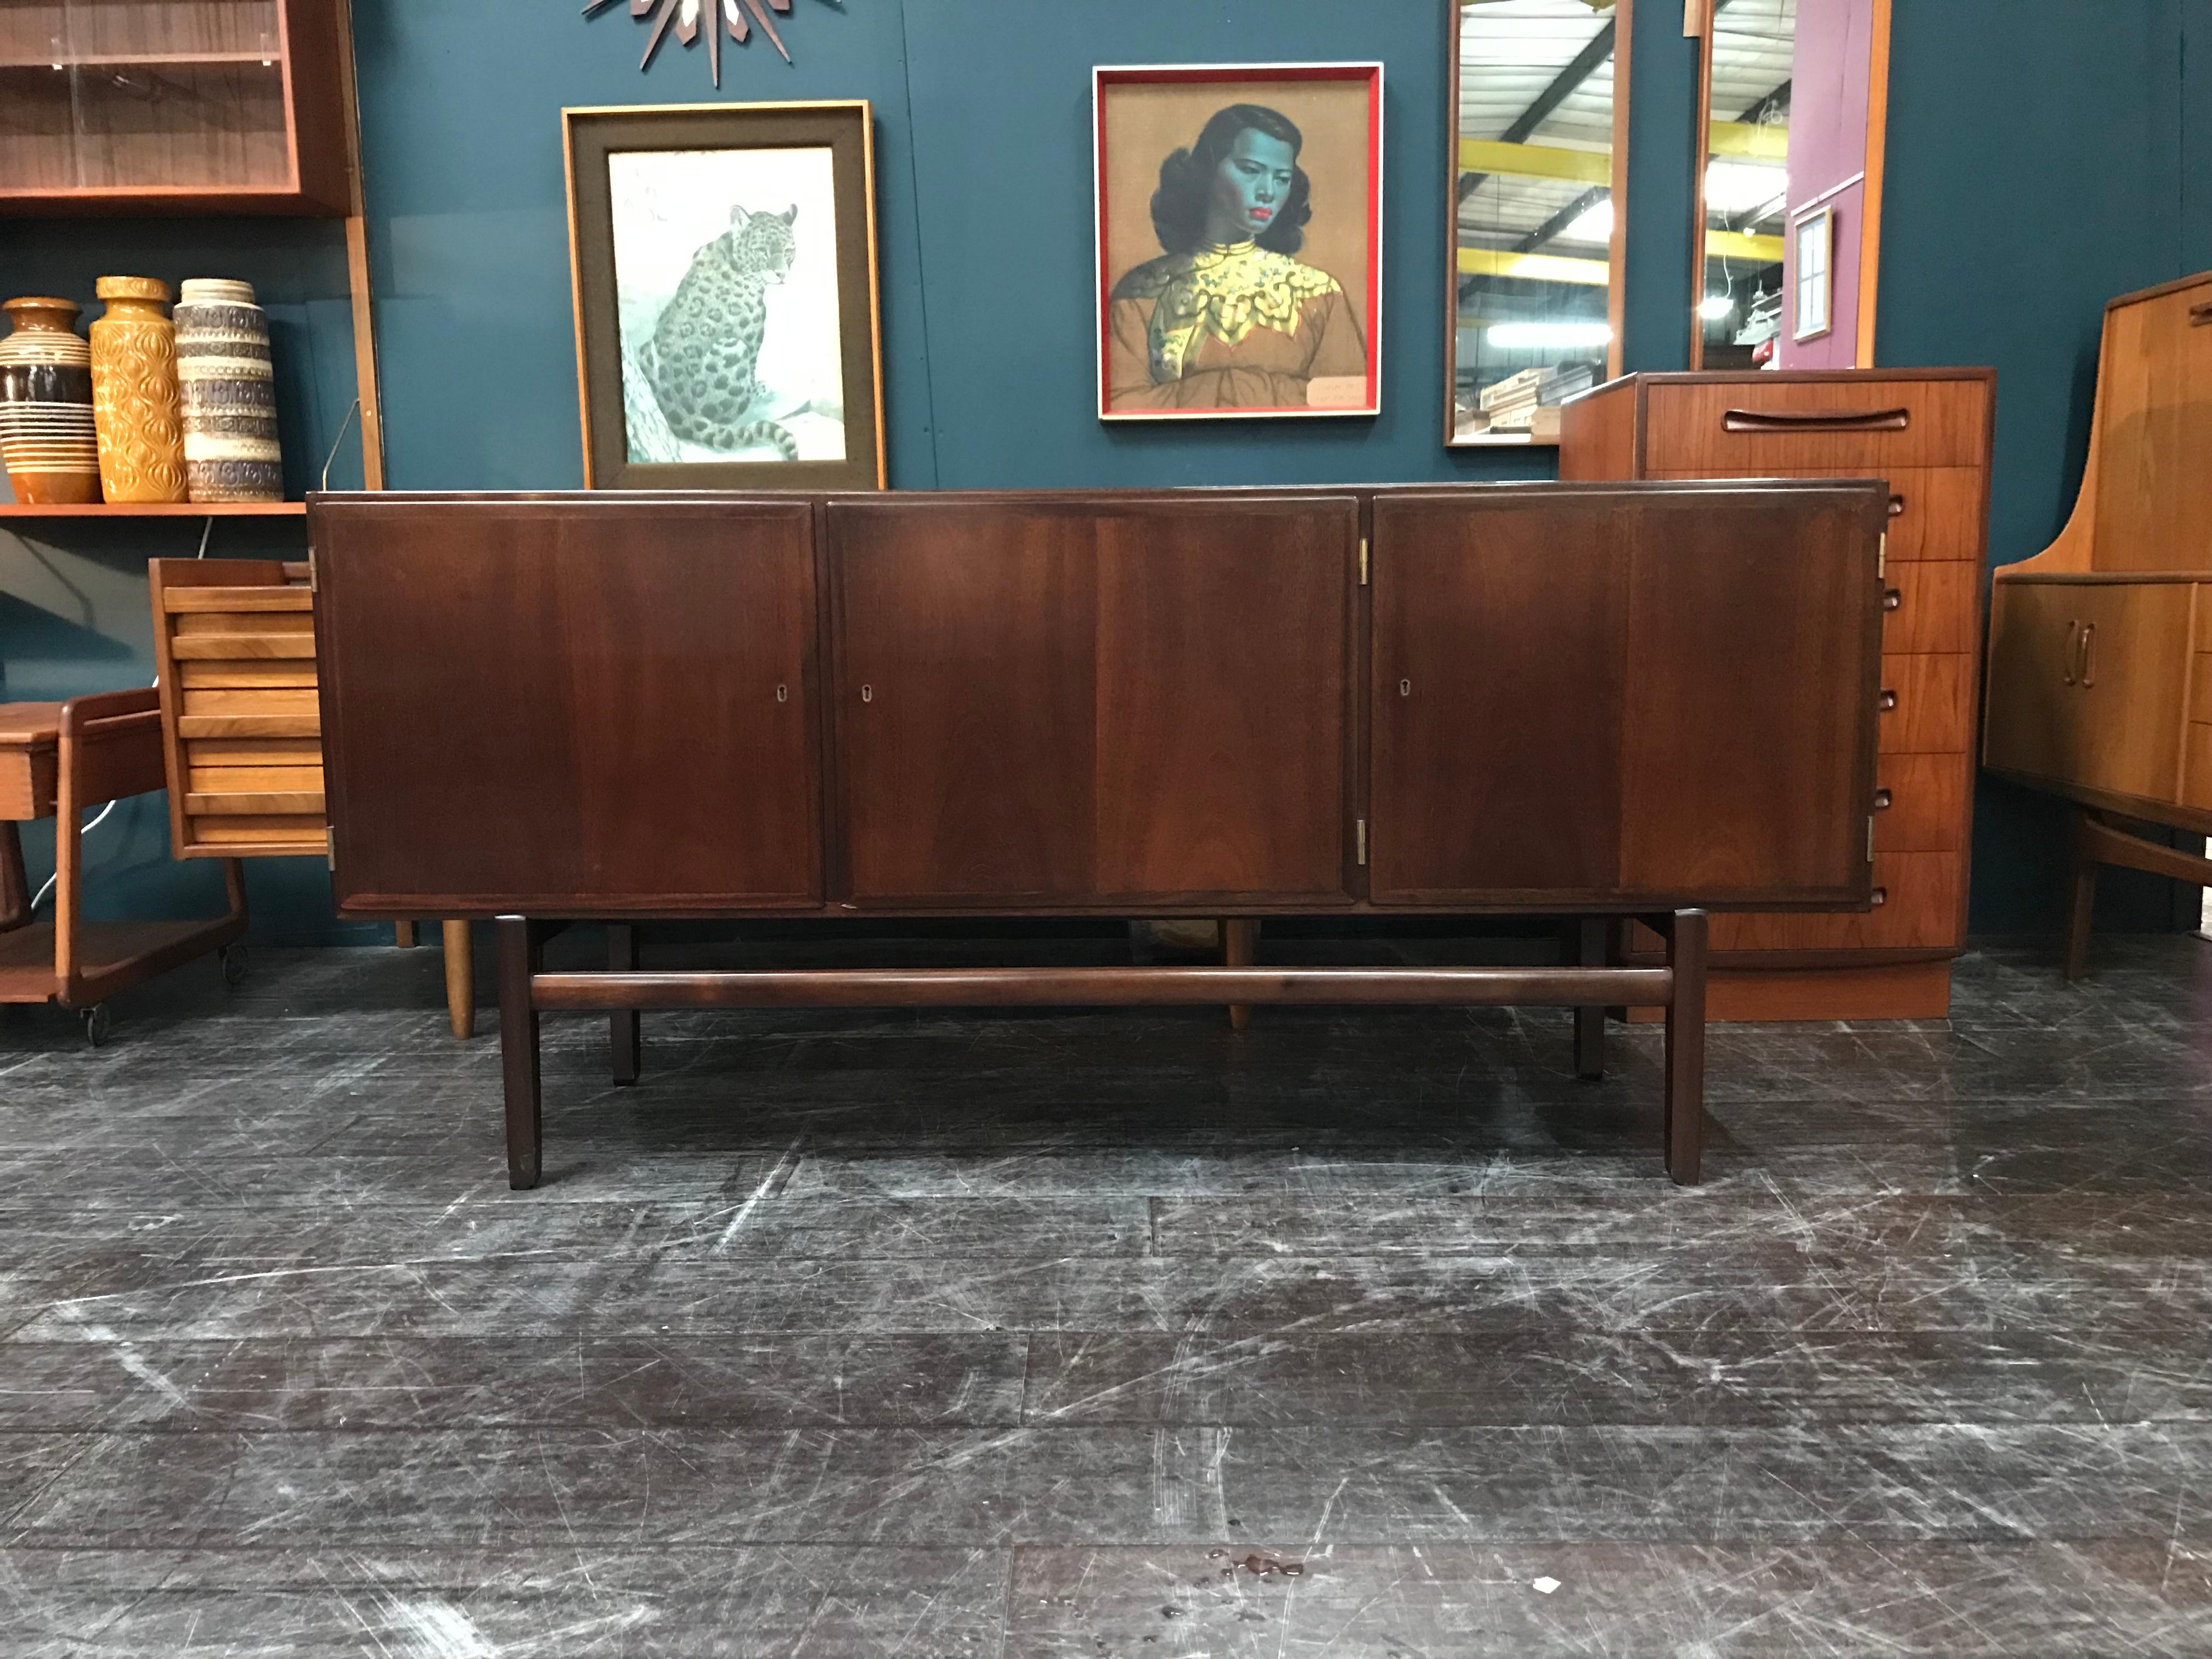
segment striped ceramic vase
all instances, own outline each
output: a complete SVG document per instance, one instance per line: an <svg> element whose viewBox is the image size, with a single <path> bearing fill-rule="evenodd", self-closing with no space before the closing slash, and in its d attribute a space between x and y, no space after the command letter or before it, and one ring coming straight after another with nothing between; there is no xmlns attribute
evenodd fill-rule
<svg viewBox="0 0 2212 1659"><path fill-rule="evenodd" d="M40 505L95 503L101 500L93 404L89 345L72 327L80 307L64 299L27 296L4 302L15 330L0 343L0 452L17 502Z"/></svg>
<svg viewBox="0 0 2212 1659"><path fill-rule="evenodd" d="M182 398L185 458L189 499L197 503L282 500L283 482L267 324L249 283L223 279L185 279L174 312L178 372Z"/></svg>

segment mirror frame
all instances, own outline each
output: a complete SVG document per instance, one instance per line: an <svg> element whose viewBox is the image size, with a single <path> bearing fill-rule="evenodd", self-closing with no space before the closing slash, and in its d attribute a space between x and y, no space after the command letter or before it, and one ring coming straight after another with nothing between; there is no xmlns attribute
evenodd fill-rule
<svg viewBox="0 0 2212 1659"><path fill-rule="evenodd" d="M1856 334L1851 367L1863 369L1874 367L1893 0L1873 0L1856 307ZM1712 154L1712 29L1717 0L1684 0L1684 34L1699 41L1692 198L1692 253L1688 367L1694 372L1705 369L1705 331L1696 307L1705 290L1707 220L1705 185ZM1794 236L1799 213L1815 214L1827 204L1825 200L1787 210L1784 240ZM1785 260L1785 327L1796 304L1786 274L1795 268Z"/></svg>
<svg viewBox="0 0 2212 1659"><path fill-rule="evenodd" d="M1558 439L1459 438L1455 421L1459 264L1458 225L1461 145L1461 47L1464 0L1445 0L1448 141L1445 196L1445 290L1443 428L1446 449L1509 448L1557 448ZM1614 0L1613 95L1608 190L1614 212L1607 252L1607 322L1612 334L1607 348L1606 380L1616 380L1622 374L1629 123L1632 76L1631 64L1634 0Z"/></svg>

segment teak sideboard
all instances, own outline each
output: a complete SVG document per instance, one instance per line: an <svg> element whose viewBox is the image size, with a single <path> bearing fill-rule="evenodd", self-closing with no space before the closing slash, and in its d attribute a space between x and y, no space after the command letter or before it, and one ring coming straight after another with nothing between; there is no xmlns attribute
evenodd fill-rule
<svg viewBox="0 0 2212 1659"><path fill-rule="evenodd" d="M561 1008L614 1014L617 1077L635 1077L635 1010L707 1006L1388 1002L1665 1007L1668 1022L1667 1164L1678 1181L1698 1179L1706 909L1863 907L1869 902L1886 489L1870 481L1799 483L851 496L320 495L309 504L334 893L346 915L497 916L510 1179L526 1188L540 1174L538 1015ZM683 916L1511 915L1648 918L1668 941L1654 966L1331 969L1279 967L651 973L635 969L632 922ZM546 972L540 952L550 926L579 918L614 923L608 971Z"/></svg>
<svg viewBox="0 0 2212 1659"><path fill-rule="evenodd" d="M1644 373L1611 382L1566 404L1562 415L1561 477L1570 480L1876 477L1887 483L1889 517L1882 565L1882 708L1876 787L1875 906L1869 913L1829 915L1743 915L1715 921L1711 1013L1720 1019L1938 1018L1948 1012L1952 963L1965 943L1973 779L1973 752L1995 377L1987 368Z"/></svg>

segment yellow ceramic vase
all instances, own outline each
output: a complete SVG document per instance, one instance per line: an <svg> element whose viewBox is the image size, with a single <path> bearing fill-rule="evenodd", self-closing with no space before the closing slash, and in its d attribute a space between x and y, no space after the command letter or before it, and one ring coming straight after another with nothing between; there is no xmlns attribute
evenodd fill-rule
<svg viewBox="0 0 2212 1659"><path fill-rule="evenodd" d="M167 284L155 278L103 276L96 281L95 294L107 304L104 314L90 325L91 373L102 494L108 502L181 502L187 495L174 326L163 310L171 297Z"/></svg>

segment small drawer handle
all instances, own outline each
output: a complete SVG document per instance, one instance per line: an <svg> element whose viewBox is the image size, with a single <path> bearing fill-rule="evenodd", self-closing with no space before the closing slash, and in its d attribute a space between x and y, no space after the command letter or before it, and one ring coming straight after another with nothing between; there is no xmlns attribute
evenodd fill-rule
<svg viewBox="0 0 2212 1659"><path fill-rule="evenodd" d="M1907 430L1910 419L1909 409L1900 408L1858 411L1776 410L1727 410L1723 415L1723 429L1733 433L1789 432L1869 432Z"/></svg>
<svg viewBox="0 0 2212 1659"><path fill-rule="evenodd" d="M2191 306L2189 313L2189 323L2191 327L2212 325L2212 299Z"/></svg>
<svg viewBox="0 0 2212 1659"><path fill-rule="evenodd" d="M1894 587L1886 587L1883 592L1882 607L1885 611L1896 611L1901 607L1902 597L1901 591Z"/></svg>
<svg viewBox="0 0 2212 1659"><path fill-rule="evenodd" d="M1900 516L1905 512L1907 504L1905 496L1901 493L1892 493L1888 501L1888 516L1893 519Z"/></svg>
<svg viewBox="0 0 2212 1659"><path fill-rule="evenodd" d="M2080 641L2082 624L2076 619L2069 622L2063 670L2063 683L2069 686L2077 684L2077 669L2080 655Z"/></svg>
<svg viewBox="0 0 2212 1659"><path fill-rule="evenodd" d="M1872 890L1870 902L1873 907L1879 908L1886 904L1887 898L1886 887L1876 886Z"/></svg>
<svg viewBox="0 0 2212 1659"><path fill-rule="evenodd" d="M1878 708L1882 712L1890 712L1897 707L1898 696L1894 690L1884 689L1880 693L1878 699Z"/></svg>
<svg viewBox="0 0 2212 1659"><path fill-rule="evenodd" d="M2082 624L2079 676L2080 683L2085 690L2094 685L2094 642L2097 625L2093 622Z"/></svg>
<svg viewBox="0 0 2212 1659"><path fill-rule="evenodd" d="M1875 808L1877 811L1889 810L1893 804L1893 794L1890 788L1886 787L1877 788L1875 796Z"/></svg>

